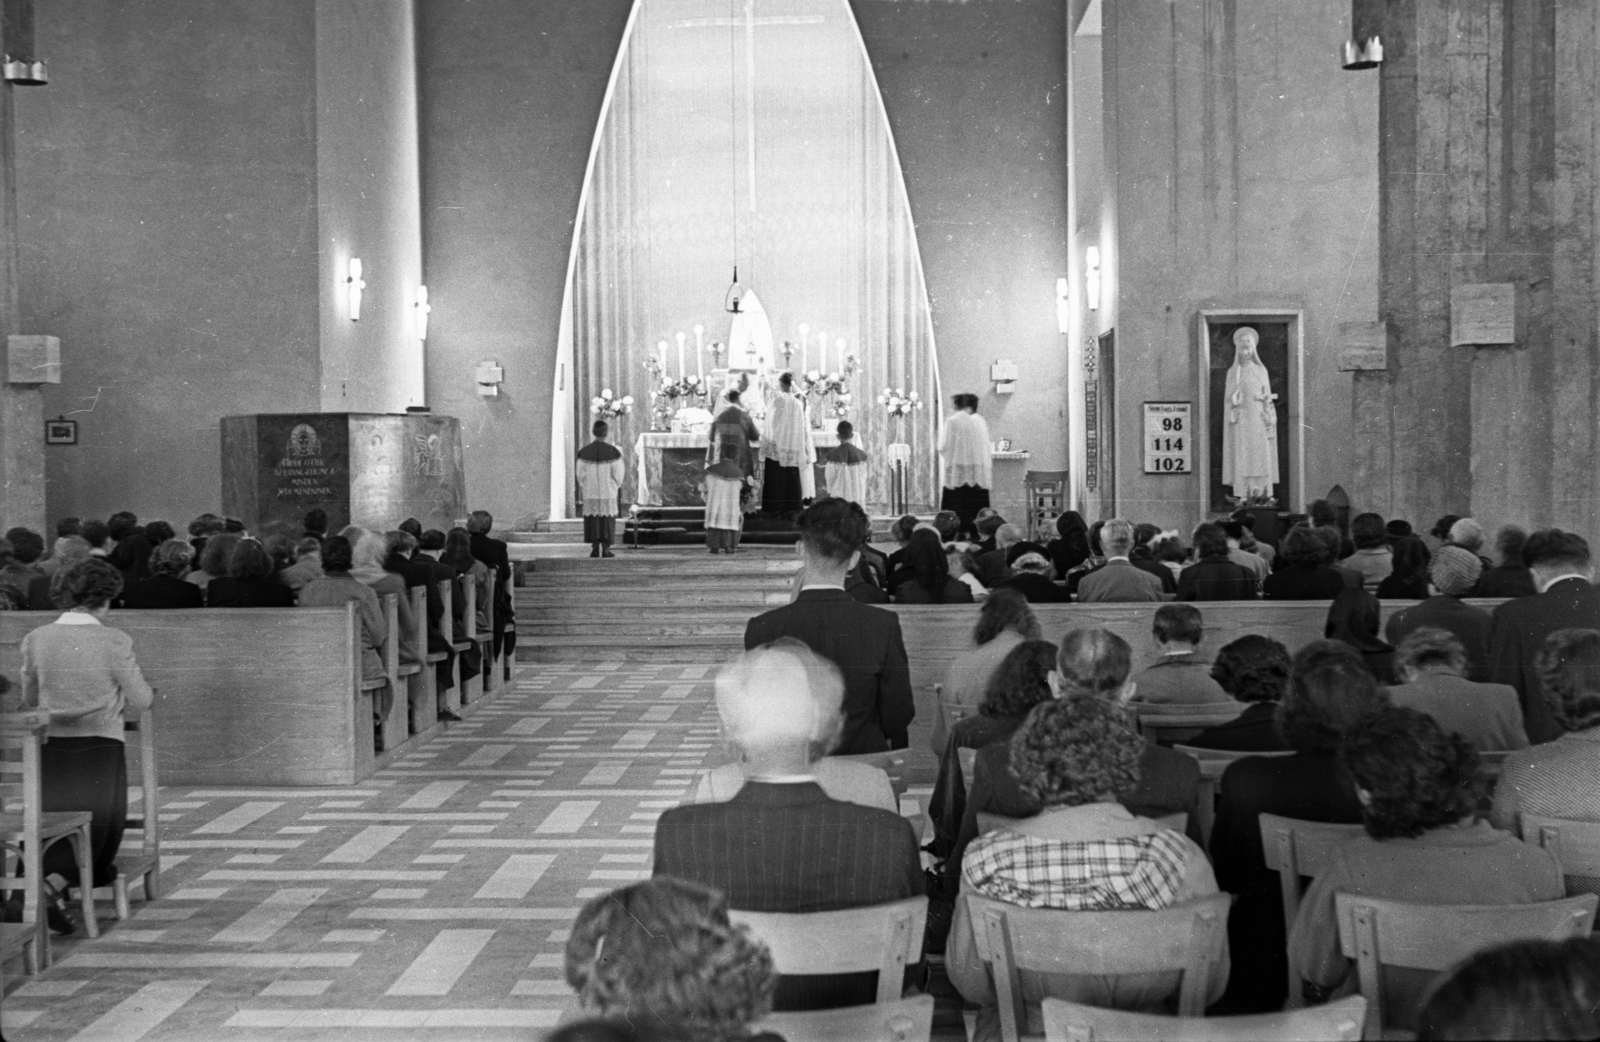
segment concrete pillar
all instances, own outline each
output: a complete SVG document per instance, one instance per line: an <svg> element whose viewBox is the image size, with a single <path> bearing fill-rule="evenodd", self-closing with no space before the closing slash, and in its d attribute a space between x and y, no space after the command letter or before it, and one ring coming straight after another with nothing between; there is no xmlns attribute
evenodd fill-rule
<svg viewBox="0 0 1600 1042"><path fill-rule="evenodd" d="M30 375L12 363L7 337L18 332L18 228L14 153L15 149L13 83L0 78L0 363L0 437L0 526L25 526L42 533L46 531L43 403L38 384L18 382ZM1 50L9 50L11 40L2 40L7 46ZM9 30L12 23L9 17L4 23Z"/></svg>
<svg viewBox="0 0 1600 1042"><path fill-rule="evenodd" d="M1489 526L1505 523L1556 524L1593 534L1596 520L1597 400L1600 394L1596 320L1600 298L1593 253L1600 212L1595 185L1600 17L1592 0L1391 0L1382 30L1386 58L1380 73L1380 312L1388 323L1390 371L1356 383L1356 425L1369 441L1355 484L1355 499L1427 527L1441 513L1471 513ZM1520 302L1515 345L1451 347L1451 292L1471 283L1513 284Z"/></svg>

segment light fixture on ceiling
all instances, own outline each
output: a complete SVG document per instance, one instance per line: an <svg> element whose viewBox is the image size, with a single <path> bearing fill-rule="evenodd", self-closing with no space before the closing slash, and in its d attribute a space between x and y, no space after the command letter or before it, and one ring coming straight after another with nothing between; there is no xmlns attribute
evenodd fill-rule
<svg viewBox="0 0 1600 1042"><path fill-rule="evenodd" d="M1342 45L1342 65L1345 70L1358 71L1379 67L1384 61L1384 50L1382 40L1386 12L1385 7L1387 0L1351 0L1351 37Z"/></svg>
<svg viewBox="0 0 1600 1042"><path fill-rule="evenodd" d="M419 341L426 341L428 333L429 317L432 309L429 300L429 292L426 285L419 285L417 289L416 298L414 303L416 336Z"/></svg>
<svg viewBox="0 0 1600 1042"><path fill-rule="evenodd" d="M363 292L367 285L363 278L363 265L360 257L353 257L348 260L347 273L345 280L350 317L352 321L359 321L360 317Z"/></svg>
<svg viewBox="0 0 1600 1042"><path fill-rule="evenodd" d="M1087 308L1091 311L1098 311L1101 297L1101 260L1099 248L1093 245L1086 248L1085 259L1085 268Z"/></svg>

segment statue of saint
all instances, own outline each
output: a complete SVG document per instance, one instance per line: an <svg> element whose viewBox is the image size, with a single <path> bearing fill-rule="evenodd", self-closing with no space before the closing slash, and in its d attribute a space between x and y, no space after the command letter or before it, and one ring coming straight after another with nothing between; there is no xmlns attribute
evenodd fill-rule
<svg viewBox="0 0 1600 1042"><path fill-rule="evenodd" d="M1275 402L1278 396L1272 392L1268 371L1257 355L1259 336L1255 328L1243 327L1234 332L1235 358L1226 378L1223 407L1224 417L1222 440L1222 480L1239 499L1270 496L1279 479Z"/></svg>

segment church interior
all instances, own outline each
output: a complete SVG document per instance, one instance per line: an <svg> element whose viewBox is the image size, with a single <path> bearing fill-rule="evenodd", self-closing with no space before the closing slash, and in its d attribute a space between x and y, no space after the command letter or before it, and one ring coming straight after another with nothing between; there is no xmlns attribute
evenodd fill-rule
<svg viewBox="0 0 1600 1042"><path fill-rule="evenodd" d="M1069 698L1068 648L1122 648L1112 723L1183 763L1192 800L1164 828L1233 909L1195 914L1222 959L1128 963L1186 975L1162 1002L1119 1005L1172 1026L1106 1020L1092 1037L1188 1038L1198 1015L1262 1017L1259 1037L1373 1038L1447 1002L1448 984L1384 1009L1363 954L1340 991L1293 961L1316 890L1286 886L1268 942L1234 921L1291 872L1266 819L1359 830L1357 741L1315 752L1345 811L1252 810L1251 875L1227 868L1228 758L1184 741L1250 712L1221 665L1252 640L1275 644L1278 712L1348 666L1313 653L1341 640L1374 677L1372 713L1428 713L1396 693L1433 668L1413 636L1448 630L1462 684L1507 699L1521 745L1479 744L1456 789L1482 787L1458 828L1508 833L1567 873L1550 895L1476 899L1568 918L1474 926L1482 943L1428 969L1438 976L1498 942L1588 937L1600 864L1600 802L1497 818L1519 754L1599 740L1600 648L1544 642L1600 628L1586 541L1600 526L1600 4L1548 0L0 0L0 808L9 889L0 883L0 1031L14 1042L258 1039L1067 1039L1064 1008L1116 1006L1024 976L975 996L956 964L975 943L992 978L1013 959L1004 916L967 923L971 868L945 859L986 760ZM869 674L906 687L914 716L830 757L881 769L916 851L914 944L878 976L878 1002L852 1021L804 1011L786 985L828 963L767 935L783 909L722 908L771 943L776 993L739 1029L637 1022L613 995L611 1035L570 1027L598 1010L572 961L606 895L661 878L666 818L708 801L715 773L756 759L738 740L724 685L760 668L753 622L836 586L895 621L892 640L828 624L891 665L851 666L795 630L852 702ZM44 639L74 613L119 633L150 708L126 733L122 851L155 875L35 885L51 864L75 874L105 842L102 815L51 847L65 743L92 740L51 705ZM1015 644L1052 644L1023 723L959 751L955 727L1002 714L997 653L965 706L946 696L1016 600ZM1144 717L1145 668L1174 654L1198 655L1222 713ZM134 586L252 582L249 545L282 591L134 607ZM1192 642L1176 648L1162 613L1193 600ZM1287 724L1265 746L1217 748L1307 758ZM1136 592L1092 578L1121 561ZM873 941L834 954L877 965ZM1275 973L1267 1001L1238 981ZM1600 793L1600 757L1580 783Z"/></svg>

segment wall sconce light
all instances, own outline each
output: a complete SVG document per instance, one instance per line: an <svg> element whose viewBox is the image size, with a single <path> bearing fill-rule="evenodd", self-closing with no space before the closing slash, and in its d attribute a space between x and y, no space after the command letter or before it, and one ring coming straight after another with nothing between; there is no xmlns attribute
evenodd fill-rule
<svg viewBox="0 0 1600 1042"><path fill-rule="evenodd" d="M362 297L366 284L362 277L363 273L363 265L360 257L351 257L348 263L347 276L345 280L351 321L359 321L361 309Z"/></svg>
<svg viewBox="0 0 1600 1042"><path fill-rule="evenodd" d="M1361 39L1347 40L1343 45L1343 69L1350 71L1357 71L1374 68L1383 63L1384 55L1381 39L1378 35Z"/></svg>
<svg viewBox="0 0 1600 1042"><path fill-rule="evenodd" d="M1342 46L1342 65L1345 70L1356 71L1378 67L1385 60L1381 36L1386 26L1387 0L1351 0L1351 36Z"/></svg>
<svg viewBox="0 0 1600 1042"><path fill-rule="evenodd" d="M483 361L478 364L475 371L476 390L479 396L486 397L499 397L499 388L504 379L504 369L492 361Z"/></svg>
<svg viewBox="0 0 1600 1042"><path fill-rule="evenodd" d="M1056 312L1058 323L1058 331L1063 334L1070 333L1070 287L1069 280L1065 277L1059 277L1056 281Z"/></svg>
<svg viewBox="0 0 1600 1042"><path fill-rule="evenodd" d="M1086 288L1087 306L1090 311L1097 311L1100 305L1101 289L1100 252L1097 247L1091 246L1086 248Z"/></svg>
<svg viewBox="0 0 1600 1042"><path fill-rule="evenodd" d="M418 285L416 296L414 304L416 336L419 341L426 341L428 332L429 316L432 309L429 303L429 291L425 285Z"/></svg>
<svg viewBox="0 0 1600 1042"><path fill-rule="evenodd" d="M16 59L6 54L3 65L4 79L17 86L39 86L48 84L47 62L40 60Z"/></svg>

